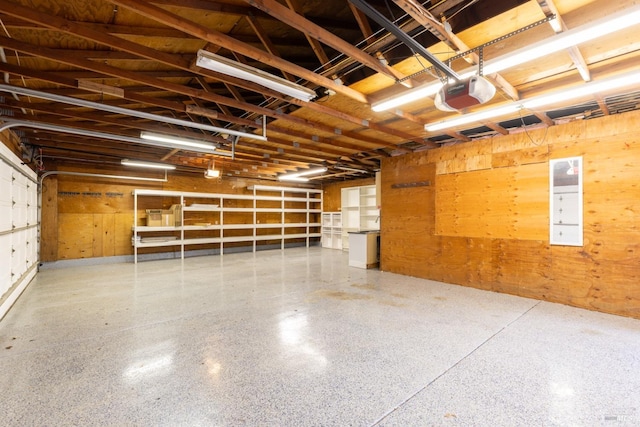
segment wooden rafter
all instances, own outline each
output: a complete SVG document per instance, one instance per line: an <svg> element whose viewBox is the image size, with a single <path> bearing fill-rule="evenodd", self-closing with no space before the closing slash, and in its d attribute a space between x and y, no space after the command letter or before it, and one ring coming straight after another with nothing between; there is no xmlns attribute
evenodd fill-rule
<svg viewBox="0 0 640 427"><path fill-rule="evenodd" d="M289 9L283 6L274 0L244 0L249 4L271 15L285 23L319 41L324 43L345 54L355 59L364 65L379 73L387 76L394 80L401 79L405 76L391 67L383 65L381 62L357 48L341 39L331 32L308 20Z"/></svg>
<svg viewBox="0 0 640 427"><path fill-rule="evenodd" d="M270 54L257 48L241 42L227 35L193 22L187 21L181 17L144 1L136 0L111 0L117 5L128 8L135 12L161 23L173 27L211 43L220 45L244 55L312 82L330 89L361 102L369 102L363 94L345 86L337 84L332 80Z"/></svg>
<svg viewBox="0 0 640 427"><path fill-rule="evenodd" d="M16 5L8 9L6 13L21 14L26 18L41 25L51 26L53 28L63 28L68 32L121 49L144 56L150 59L154 59L179 68L189 69L190 65L188 61L177 59L171 55L151 49L101 33L88 29L69 21L48 15L38 13ZM136 81L138 74L116 69L107 65L62 55L60 53L54 54L44 54L44 49L40 48L41 53L33 52L32 54L39 55L55 61L61 61L87 69L100 72L109 75ZM298 119L283 114L279 114L267 109L236 101L232 101L215 95L217 100L209 100L264 115L269 115L294 121L309 126L313 124L307 121L302 122ZM158 80L145 79L147 84L180 93L186 94L191 91L190 88ZM227 80L237 84L246 86L251 84L231 78L216 75L217 78ZM277 92L266 92L272 96L277 96ZM6 41L5 46L17 44ZM381 145L387 145L386 141L380 141ZM197 96L195 93L187 96ZM20 50L20 46L15 48ZM209 97L214 95L209 93Z"/></svg>
<svg viewBox="0 0 640 427"><path fill-rule="evenodd" d="M364 39L367 45L371 45L375 41L373 37L373 31L366 15L356 7L349 1L349 6L353 15L357 22Z"/></svg>
<svg viewBox="0 0 640 427"><path fill-rule="evenodd" d="M426 28L447 45L456 51L463 52L470 50L468 46L456 35L441 23L426 9L421 4L415 0L392 0L401 8L415 19L415 20ZM510 97L514 100L518 100L519 96L518 91L499 74L497 73L492 75L486 76L506 93ZM471 64L477 64L481 61L477 53L472 53L467 59Z"/></svg>
<svg viewBox="0 0 640 427"><path fill-rule="evenodd" d="M585 81L591 81L591 75L587 64L577 46L572 46L567 49L567 51L577 69ZM550 16L555 15L555 19L562 31L567 31L568 28L564 22L553 0L537 0L538 3L541 9L546 16Z"/></svg>
<svg viewBox="0 0 640 427"><path fill-rule="evenodd" d="M330 60L319 41L312 37L309 33L304 33L305 36L312 49L319 61L322 67L326 69L329 68L329 64ZM286 0L288 7L293 11L304 17L303 13L302 13L298 3L296 0Z"/></svg>

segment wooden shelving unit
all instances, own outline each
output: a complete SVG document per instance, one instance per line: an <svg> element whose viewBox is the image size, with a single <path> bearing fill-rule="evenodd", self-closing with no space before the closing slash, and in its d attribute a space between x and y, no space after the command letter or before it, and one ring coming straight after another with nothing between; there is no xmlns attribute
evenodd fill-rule
<svg viewBox="0 0 640 427"><path fill-rule="evenodd" d="M220 255L224 253L225 244L236 243L251 243L255 252L258 242L279 243L282 250L286 242L301 241L308 247L313 238L321 238L319 217L322 211L322 190L256 185L248 188L254 194L229 194L185 192L139 189L134 190L134 221L132 242L134 249L134 262L137 263L138 249L156 247L178 247L182 258L186 247L194 245L219 245ZM139 225L138 200L142 197L153 197L182 206L179 225L172 227L152 227Z"/></svg>

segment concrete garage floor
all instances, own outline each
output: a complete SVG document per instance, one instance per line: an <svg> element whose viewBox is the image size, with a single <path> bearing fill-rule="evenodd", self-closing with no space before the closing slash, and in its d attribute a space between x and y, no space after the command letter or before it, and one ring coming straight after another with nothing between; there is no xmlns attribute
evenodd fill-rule
<svg viewBox="0 0 640 427"><path fill-rule="evenodd" d="M43 270L0 324L0 424L10 426L57 425L280 426L633 426L640 425L640 321L543 302L370 270L349 268L346 253L316 247L172 260Z"/></svg>

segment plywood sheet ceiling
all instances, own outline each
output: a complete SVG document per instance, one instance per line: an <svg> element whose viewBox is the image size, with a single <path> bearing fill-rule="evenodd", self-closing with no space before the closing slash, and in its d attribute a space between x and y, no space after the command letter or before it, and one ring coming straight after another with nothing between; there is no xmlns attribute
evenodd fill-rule
<svg viewBox="0 0 640 427"><path fill-rule="evenodd" d="M345 0L301 1L248 0L244 1L164 0L0 0L0 70L6 84L189 121L260 134L260 121L266 116L267 142L245 137L238 140L234 159L132 143L34 129L27 126L15 128L30 164L51 169L62 163L118 165L122 158L170 162L184 172L202 173L214 158L228 175L275 179L278 174L320 165L328 166L328 172L311 180L316 183L366 177L379 168L381 158L486 137L497 133L508 134L523 126L553 126L555 120L568 120L579 116L596 117L639 107L640 85L509 116L435 132L424 131L424 124L584 83L578 71L580 61L595 81L638 68L640 48L639 25L504 71L493 78L500 83L496 96L486 105L455 113L438 111L431 96L387 112L372 112L370 104L408 89L400 82L409 75L409 86L438 80L433 71L414 75L430 64ZM528 27L556 13L568 31L609 15L638 5L632 0L615 1L591 0L427 1L373 0L368 2L443 62L465 49L439 40L437 32L424 27L410 15L410 5L433 17L435 23L450 26L449 38L455 37L470 49L503 37L483 50L486 61L554 36L550 23ZM136 138L143 129L215 141L220 151L230 153L232 142L219 136L157 120L148 120L14 94L7 88L0 93L1 120L25 120ZM318 97L308 104L253 84L196 67L196 53L201 48L297 82L317 92ZM461 59L451 62L451 67L458 72L472 65Z"/></svg>

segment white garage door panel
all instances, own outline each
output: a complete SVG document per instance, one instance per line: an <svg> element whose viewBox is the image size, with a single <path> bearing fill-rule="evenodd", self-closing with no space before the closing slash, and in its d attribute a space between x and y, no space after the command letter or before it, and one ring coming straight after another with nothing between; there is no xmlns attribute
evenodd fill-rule
<svg viewBox="0 0 640 427"><path fill-rule="evenodd" d="M27 238L27 230L23 230L12 234L12 272L14 275L14 280L19 279L27 269L26 263L27 257L27 250L26 246Z"/></svg>
<svg viewBox="0 0 640 427"><path fill-rule="evenodd" d="M16 202L27 203L28 178L22 174L18 172L13 172L13 197Z"/></svg>
<svg viewBox="0 0 640 427"><path fill-rule="evenodd" d="M27 215L29 225L30 224L37 224L38 214L37 206L38 200L37 186L35 183L31 183L31 185L28 191L28 202L27 206L28 210Z"/></svg>
<svg viewBox="0 0 640 427"><path fill-rule="evenodd" d="M33 227L28 229L27 234L27 269L38 262L38 247L37 228Z"/></svg>
<svg viewBox="0 0 640 427"><path fill-rule="evenodd" d="M13 227L18 228L24 227L28 225L28 221L27 206L26 204L15 204L13 207Z"/></svg>
<svg viewBox="0 0 640 427"><path fill-rule="evenodd" d="M0 291L2 299L0 305L0 318L3 317L37 272L34 268L28 276L24 274L38 262L38 236L37 223L38 213L37 174L24 165L19 158L0 141Z"/></svg>
<svg viewBox="0 0 640 427"><path fill-rule="evenodd" d="M5 235L0 235L0 298L10 288L12 284L11 275L11 263L12 259L11 254L11 234Z"/></svg>
<svg viewBox="0 0 640 427"><path fill-rule="evenodd" d="M0 162L0 232L11 230L12 218L12 199L11 195L12 181L12 176L13 172L4 162Z"/></svg>

